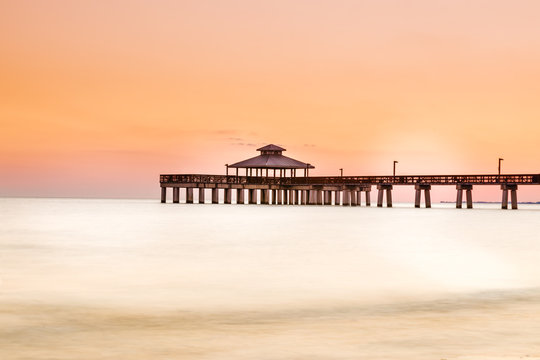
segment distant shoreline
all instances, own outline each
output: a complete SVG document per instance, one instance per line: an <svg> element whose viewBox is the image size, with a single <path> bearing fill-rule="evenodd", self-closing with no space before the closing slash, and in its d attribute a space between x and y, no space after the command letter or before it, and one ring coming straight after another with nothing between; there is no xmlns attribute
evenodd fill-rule
<svg viewBox="0 0 540 360"><path fill-rule="evenodd" d="M485 204L501 204L501 201L475 201L472 203ZM540 204L540 201L535 201L537 202L518 202L518 204ZM440 203L442 203L446 204L450 203L454 204L456 202L454 201L440 201Z"/></svg>

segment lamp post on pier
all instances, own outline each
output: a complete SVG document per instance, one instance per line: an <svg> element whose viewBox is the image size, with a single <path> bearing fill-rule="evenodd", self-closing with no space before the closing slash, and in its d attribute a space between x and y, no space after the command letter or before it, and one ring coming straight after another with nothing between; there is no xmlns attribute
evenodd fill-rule
<svg viewBox="0 0 540 360"><path fill-rule="evenodd" d="M499 158L498 161L498 174L500 177L501 173L501 164L504 159L503 158Z"/></svg>
<svg viewBox="0 0 540 360"><path fill-rule="evenodd" d="M393 175L395 178L396 174L396 164L399 162L394 160L393 163Z"/></svg>
<svg viewBox="0 0 540 360"><path fill-rule="evenodd" d="M340 170L340 176L343 177L343 168L338 169Z"/></svg>

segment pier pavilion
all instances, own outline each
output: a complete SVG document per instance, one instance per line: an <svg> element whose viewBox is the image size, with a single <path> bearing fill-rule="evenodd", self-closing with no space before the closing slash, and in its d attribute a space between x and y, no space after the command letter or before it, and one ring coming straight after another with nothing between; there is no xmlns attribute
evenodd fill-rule
<svg viewBox="0 0 540 360"><path fill-rule="evenodd" d="M392 191L394 186L406 185L415 187L415 207L420 207L423 191L425 208L431 207L431 187L435 185L454 185L457 191L456 208L462 208L463 192L465 190L467 208L473 208L472 194L473 186L482 185L499 185L502 191L502 208L507 210L510 193L511 209L518 209L517 194L518 185L540 185L540 174L503 174L453 175L345 176L309 176L309 169L314 169L313 165L290 158L283 155L284 148L271 144L257 149L261 155L226 166L226 175L178 174L160 174L161 202L165 203L167 199L167 188L173 188L173 203L179 203L181 189L185 189L186 203L194 203L194 189L198 190L198 203L205 203L205 193L211 190L211 203L219 204L219 193L222 193L225 204L252 204L329 205L358 206L362 204L362 193L365 193L365 205L370 206L370 194L372 187L376 186L378 191L377 206L382 208L386 195L386 207L392 207ZM235 175L229 175L229 168L237 169ZM239 174L239 169L244 169L245 175ZM298 169L304 171L297 177Z"/></svg>
<svg viewBox="0 0 540 360"><path fill-rule="evenodd" d="M305 177L309 176L309 169L314 169L313 165L293 159L282 154L286 149L273 144L269 144L256 150L260 151L260 155L227 166L227 176L229 168L236 168L236 176L240 175L238 169L245 169L245 176L258 176L287 177L287 170L289 170L289 176L293 177L297 176L297 169L303 170L303 174Z"/></svg>

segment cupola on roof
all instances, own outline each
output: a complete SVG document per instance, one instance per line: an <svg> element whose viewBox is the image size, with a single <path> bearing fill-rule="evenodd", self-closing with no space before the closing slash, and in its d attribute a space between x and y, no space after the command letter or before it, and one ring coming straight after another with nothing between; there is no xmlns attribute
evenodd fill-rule
<svg viewBox="0 0 540 360"><path fill-rule="evenodd" d="M270 144L263 147L257 149L257 151L285 151L287 150L283 148L273 144Z"/></svg>

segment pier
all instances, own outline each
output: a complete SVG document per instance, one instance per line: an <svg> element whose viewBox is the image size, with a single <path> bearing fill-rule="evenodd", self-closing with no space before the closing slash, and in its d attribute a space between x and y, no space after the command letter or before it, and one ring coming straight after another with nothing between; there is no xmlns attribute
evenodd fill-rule
<svg viewBox="0 0 540 360"><path fill-rule="evenodd" d="M518 209L517 195L518 185L540 185L540 174L503 174L459 175L340 176L309 176L309 170L315 166L282 155L284 149L275 145L269 145L256 150L262 152L259 156L226 166L226 175L186 174L160 174L161 203L167 202L167 189L172 188L173 203L179 203L181 189L185 194L186 204L194 203L194 193L198 194L197 203L205 203L207 192L211 197L211 203L218 204L221 192L225 204L304 205L312 205L371 206L371 190L375 187L377 191L377 207L392 207L392 191L395 186L412 186L415 192L415 207L431 208L431 187L439 185L451 185L456 187L456 208L463 208L463 192L465 192L466 208L473 208L473 187L484 185L499 185L502 193L502 209L508 209L509 201L511 209ZM235 169L235 174L229 174L229 169ZM244 175L239 174L240 169L244 170Z"/></svg>

